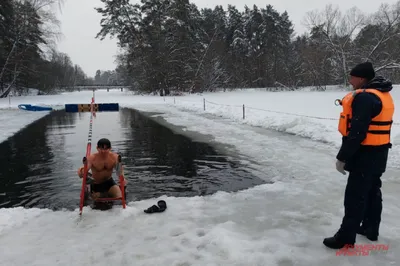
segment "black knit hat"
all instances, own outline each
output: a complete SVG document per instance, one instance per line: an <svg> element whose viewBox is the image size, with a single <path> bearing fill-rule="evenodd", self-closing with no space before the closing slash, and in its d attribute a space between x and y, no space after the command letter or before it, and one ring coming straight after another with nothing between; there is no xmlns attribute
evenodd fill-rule
<svg viewBox="0 0 400 266"><path fill-rule="evenodd" d="M365 62L357 65L350 71L350 75L353 76L367 79L368 80L372 80L375 76L375 72L371 62Z"/></svg>

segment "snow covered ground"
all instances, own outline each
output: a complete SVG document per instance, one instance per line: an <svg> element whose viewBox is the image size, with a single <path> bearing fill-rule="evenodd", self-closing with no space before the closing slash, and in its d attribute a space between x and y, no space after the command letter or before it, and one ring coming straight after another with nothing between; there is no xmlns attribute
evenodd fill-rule
<svg viewBox="0 0 400 266"><path fill-rule="evenodd" d="M20 110L4 109L0 109L0 142L2 142L19 131L26 126L31 123L41 118L50 112L28 112Z"/></svg>
<svg viewBox="0 0 400 266"><path fill-rule="evenodd" d="M369 256L336 256L335 251L327 250L322 244L322 239L335 233L340 224L343 213L343 194L347 179L335 170L334 164L340 138L337 128L337 119L340 108L334 105L334 100L343 97L346 92L267 92L258 90L212 93L179 97L137 96L117 91L96 91L96 102L119 102L122 106L135 108L143 111L156 112L171 124L182 126L188 131L194 131L214 136L214 141L234 146L233 152L239 153L261 178L272 179L275 183L255 187L236 193L221 192L210 196L186 198L161 197L167 201L168 209L163 214L145 215L142 210L155 203L157 199L129 203L127 210L115 208L107 213L85 209L82 221L77 222L77 212L14 208L10 209L0 209L0 265L234 265L399 265L400 254L396 253L400 246L400 206L398 199L400 188L398 164L400 136L399 125L395 125L393 131L393 148L390 154L389 169L383 179L384 208L379 244L389 245L389 252L376 252ZM32 96L11 98L11 105L7 99L0 99L1 137L12 135L18 128L39 118L43 113L35 117L29 112L18 111L18 124L11 123L9 108L15 108L21 103L50 105L59 107L67 103L83 103L90 101L91 92L77 92L54 96ZM358 235L357 244L369 244L374 243ZM396 103L400 100L397 86L393 93ZM394 120L400 122L399 107ZM273 129L287 133L272 132L266 129ZM243 120L243 103L246 116Z"/></svg>

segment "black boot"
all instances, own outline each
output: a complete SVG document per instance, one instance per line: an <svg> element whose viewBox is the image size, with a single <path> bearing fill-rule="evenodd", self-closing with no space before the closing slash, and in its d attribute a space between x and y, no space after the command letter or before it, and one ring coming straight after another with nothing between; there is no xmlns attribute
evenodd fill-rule
<svg viewBox="0 0 400 266"><path fill-rule="evenodd" d="M377 241L378 239L378 235L380 234L376 233L375 233L371 230L369 230L361 226L360 226L358 230L357 229L357 233L366 237L371 241Z"/></svg>
<svg viewBox="0 0 400 266"><path fill-rule="evenodd" d="M340 249L346 246L354 246L354 242L346 241L340 238L339 234L337 232L333 237L329 237L324 239L323 242L324 245L332 249Z"/></svg>

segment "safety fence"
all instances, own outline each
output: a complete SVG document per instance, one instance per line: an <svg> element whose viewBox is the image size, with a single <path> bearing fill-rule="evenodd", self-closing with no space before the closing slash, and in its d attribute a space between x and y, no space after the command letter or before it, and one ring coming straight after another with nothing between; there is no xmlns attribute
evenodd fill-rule
<svg viewBox="0 0 400 266"><path fill-rule="evenodd" d="M240 105L233 105L217 103L212 101L206 100L206 98L203 98L201 103L192 101L182 100L181 99L177 100L175 96L173 99L173 104L175 105L179 105L179 103L190 104L199 108L203 108L203 111L207 111L208 104L216 106L223 106L233 108L240 108L242 113L242 119L245 120L246 118L246 110L254 110L258 111L274 113L287 115L301 117L314 119L321 120L326 120L337 121L338 119L339 118L326 117L306 115L302 114L286 112L260 108L249 106L244 104ZM164 102L171 104L171 100L168 100L165 96L164 98ZM394 122L393 125L400 125L400 123L398 122Z"/></svg>

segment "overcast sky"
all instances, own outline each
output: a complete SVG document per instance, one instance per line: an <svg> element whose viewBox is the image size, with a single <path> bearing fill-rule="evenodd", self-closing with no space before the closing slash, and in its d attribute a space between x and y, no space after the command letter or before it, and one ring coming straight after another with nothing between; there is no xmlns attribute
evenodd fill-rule
<svg viewBox="0 0 400 266"><path fill-rule="evenodd" d="M116 40L111 40L108 38L102 41L94 38L100 28L99 24L101 17L94 9L102 4L99 0L64 0L62 11L59 16L63 36L58 45L59 50L68 54L74 63L80 65L86 73L88 75L93 77L97 69L104 70L111 70L115 69L114 57L117 53ZM344 11L354 6L356 6L364 12L371 13L377 10L382 2L377 1L353 0L266 0L192 0L199 8L206 7L212 8L216 5L221 5L226 9L228 4L234 5L241 11L246 3L250 8L254 4L260 7L264 7L269 3L279 12L287 11L291 20L294 24L296 32L301 33L306 30L302 23L306 12L316 9L322 9L327 4L331 3L338 6ZM386 0L385 2L390 4L398 1L396 0ZM130 2L141 2L132 0Z"/></svg>

